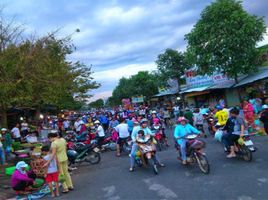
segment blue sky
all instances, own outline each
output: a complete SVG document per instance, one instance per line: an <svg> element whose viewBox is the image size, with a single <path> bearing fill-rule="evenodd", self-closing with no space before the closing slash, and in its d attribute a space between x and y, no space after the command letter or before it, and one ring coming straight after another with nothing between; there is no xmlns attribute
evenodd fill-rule
<svg viewBox="0 0 268 200"><path fill-rule="evenodd" d="M41 36L47 33L60 28L60 35L65 36L71 34L79 27L80 32L73 35L73 43L77 46L77 51L70 56L70 60L79 60L89 66L92 65L94 72L94 78L103 85L102 87L91 92L94 96L92 100L99 98L110 96L119 79L123 76L127 77L136 73L141 70L147 70L151 71L156 69L155 62L157 55L161 53L167 48L173 48L179 50L185 50L186 44L184 40L184 35L190 31L198 19L202 10L213 1L211 0L77 0L73 1L65 0L1 0L0 5L5 6L4 15L9 18L15 17L17 22L24 24L26 33L30 34L34 33ZM252 14L265 17L266 25L268 25L268 4L267 0L244 0L243 5L246 10ZM268 43L267 34L264 40L258 45Z"/></svg>

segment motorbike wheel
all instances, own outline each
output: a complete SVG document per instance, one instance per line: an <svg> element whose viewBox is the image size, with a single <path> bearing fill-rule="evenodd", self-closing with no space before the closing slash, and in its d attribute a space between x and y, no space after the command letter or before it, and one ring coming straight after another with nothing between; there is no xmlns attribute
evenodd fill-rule
<svg viewBox="0 0 268 200"><path fill-rule="evenodd" d="M155 175L158 175L158 170L157 166L154 162L153 159L150 159L152 167L153 167L153 171Z"/></svg>
<svg viewBox="0 0 268 200"><path fill-rule="evenodd" d="M157 149L158 151L162 151L162 144L159 140L157 143Z"/></svg>
<svg viewBox="0 0 268 200"><path fill-rule="evenodd" d="M116 151L117 150L117 146L116 143L112 142L109 144L109 149L112 151Z"/></svg>
<svg viewBox="0 0 268 200"><path fill-rule="evenodd" d="M201 154L195 154L196 159L199 167L201 171L205 174L209 174L210 170L210 166L207 159L205 155Z"/></svg>
<svg viewBox="0 0 268 200"><path fill-rule="evenodd" d="M252 152L248 149L249 148L244 145L240 147L240 150L242 154L242 156L244 160L244 161L249 162L253 161L252 160Z"/></svg>
<svg viewBox="0 0 268 200"><path fill-rule="evenodd" d="M96 153L98 152L91 151L91 153L90 151L85 159L85 161L90 163L93 164L98 164L100 162L101 158L100 153Z"/></svg>

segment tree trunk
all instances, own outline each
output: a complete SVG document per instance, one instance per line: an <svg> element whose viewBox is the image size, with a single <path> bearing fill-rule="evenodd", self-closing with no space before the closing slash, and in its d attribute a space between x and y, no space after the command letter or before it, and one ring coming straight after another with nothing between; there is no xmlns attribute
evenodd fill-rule
<svg viewBox="0 0 268 200"><path fill-rule="evenodd" d="M40 119L41 109L40 107L36 107L35 120L35 122L37 125Z"/></svg>
<svg viewBox="0 0 268 200"><path fill-rule="evenodd" d="M8 128L7 117L7 110L6 109L2 109L1 112L1 122L0 127L3 127Z"/></svg>
<svg viewBox="0 0 268 200"><path fill-rule="evenodd" d="M241 104L242 100L240 89L236 89L238 90L238 92L239 101ZM238 84L238 77L236 74L235 76L234 80L235 78L235 83Z"/></svg>

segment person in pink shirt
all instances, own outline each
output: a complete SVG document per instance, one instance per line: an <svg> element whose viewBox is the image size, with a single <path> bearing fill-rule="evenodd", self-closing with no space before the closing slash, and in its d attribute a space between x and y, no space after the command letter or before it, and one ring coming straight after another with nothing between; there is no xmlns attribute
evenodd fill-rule
<svg viewBox="0 0 268 200"><path fill-rule="evenodd" d="M243 104L243 108L244 116L248 126L251 126L254 122L254 108L252 104L250 103L249 102L247 99L245 99Z"/></svg>
<svg viewBox="0 0 268 200"><path fill-rule="evenodd" d="M33 172L27 171L26 168L28 165L23 161L21 161L16 164L16 169L11 178L11 185L14 190L19 193L23 193L27 192L27 190L30 186L34 185L36 176Z"/></svg>

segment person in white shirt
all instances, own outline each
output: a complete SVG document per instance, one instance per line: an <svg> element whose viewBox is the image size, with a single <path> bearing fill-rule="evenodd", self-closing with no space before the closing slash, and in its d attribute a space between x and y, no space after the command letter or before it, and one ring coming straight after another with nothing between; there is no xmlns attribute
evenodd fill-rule
<svg viewBox="0 0 268 200"><path fill-rule="evenodd" d="M82 126L83 122L79 117L74 124L75 131L78 133L79 133L81 129L81 124Z"/></svg>
<svg viewBox="0 0 268 200"><path fill-rule="evenodd" d="M15 127L11 130L11 132L15 141L17 142L21 142L21 136L19 128L20 126L18 122Z"/></svg>
<svg viewBox="0 0 268 200"><path fill-rule="evenodd" d="M25 137L28 133L28 122L27 124L26 120L22 120L24 121L21 123L21 133L22 137Z"/></svg>
<svg viewBox="0 0 268 200"><path fill-rule="evenodd" d="M114 128L118 133L119 137L117 143L117 157L121 156L120 155L120 145L122 148L122 146L126 141L130 135L129 134L128 125L125 120L126 119L122 118L119 120L120 122L121 123Z"/></svg>
<svg viewBox="0 0 268 200"><path fill-rule="evenodd" d="M63 122L63 127L66 132L67 129L68 131L70 127L70 123L68 119L65 119Z"/></svg>
<svg viewBox="0 0 268 200"><path fill-rule="evenodd" d="M35 132L29 132L29 133L25 138L27 143L37 143L38 142Z"/></svg>
<svg viewBox="0 0 268 200"><path fill-rule="evenodd" d="M102 128L101 124L99 120L96 120L94 123L95 127L97 128L96 133L96 134L98 137L98 147L102 148L101 147L102 143L105 137L105 133L103 127Z"/></svg>

